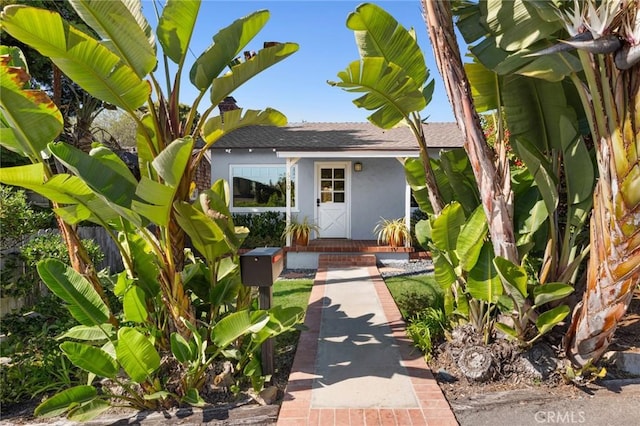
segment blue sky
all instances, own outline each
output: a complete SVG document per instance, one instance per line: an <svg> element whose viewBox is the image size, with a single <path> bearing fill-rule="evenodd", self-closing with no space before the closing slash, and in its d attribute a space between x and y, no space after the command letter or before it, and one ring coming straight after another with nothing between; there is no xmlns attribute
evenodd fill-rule
<svg viewBox="0 0 640 426"><path fill-rule="evenodd" d="M261 109L272 107L284 113L290 122L363 122L371 112L356 107L352 102L356 95L345 92L341 89L327 84L327 80L338 80L337 73L359 57L352 32L345 25L347 15L363 2L343 0L326 1L292 0L266 1L257 0L242 1L203 0L191 49L193 53L192 61L211 44L213 35L237 19L264 8L270 11L270 18L263 30L251 41L246 50L260 50L264 41L296 42L300 45L299 51L255 77L232 94L240 107L247 109ZM453 114L442 85L442 81L434 61L426 27L421 14L420 0L375 1L406 28L416 28L418 42L425 55L432 77L436 82L434 98L421 115L433 122L454 121ZM191 92L191 86L188 82L182 85L181 101L188 104L195 96L195 91ZM150 16L154 13L151 2L143 1L145 15ZM150 23L155 27L155 19L150 19Z"/></svg>

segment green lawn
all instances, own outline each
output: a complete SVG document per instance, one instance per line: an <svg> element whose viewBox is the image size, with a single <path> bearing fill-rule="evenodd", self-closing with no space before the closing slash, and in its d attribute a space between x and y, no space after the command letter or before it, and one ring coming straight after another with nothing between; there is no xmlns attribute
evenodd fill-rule
<svg viewBox="0 0 640 426"><path fill-rule="evenodd" d="M384 280L391 294L399 308L405 320L408 319L421 310L429 306L434 307L442 306L442 292L435 280L433 274L424 274L426 275L403 276L389 277Z"/></svg>
<svg viewBox="0 0 640 426"><path fill-rule="evenodd" d="M297 306L306 310L311 290L313 283L313 279L282 279L275 282L273 288L273 306L280 305L284 307L290 307Z"/></svg>

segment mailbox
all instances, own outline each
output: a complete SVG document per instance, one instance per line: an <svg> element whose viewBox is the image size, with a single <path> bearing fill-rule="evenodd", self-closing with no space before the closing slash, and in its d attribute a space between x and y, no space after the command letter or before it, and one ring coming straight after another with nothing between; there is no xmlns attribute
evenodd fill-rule
<svg viewBox="0 0 640 426"><path fill-rule="evenodd" d="M282 248L265 247L254 249L240 256L241 279L243 284L247 286L270 287L275 281L283 270L283 252Z"/></svg>

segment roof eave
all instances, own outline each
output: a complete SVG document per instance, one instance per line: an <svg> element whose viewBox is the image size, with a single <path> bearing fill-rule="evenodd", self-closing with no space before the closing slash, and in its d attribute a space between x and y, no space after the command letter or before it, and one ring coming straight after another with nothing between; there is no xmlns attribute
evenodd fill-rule
<svg viewBox="0 0 640 426"><path fill-rule="evenodd" d="M419 157L419 151L415 150L380 151L376 150L345 150L343 151L277 151L276 154L278 158L386 158L409 157Z"/></svg>

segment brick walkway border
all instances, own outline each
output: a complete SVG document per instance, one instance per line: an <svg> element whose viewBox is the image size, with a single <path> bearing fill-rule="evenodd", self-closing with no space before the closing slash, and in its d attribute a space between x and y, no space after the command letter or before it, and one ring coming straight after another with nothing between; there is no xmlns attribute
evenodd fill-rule
<svg viewBox="0 0 640 426"><path fill-rule="evenodd" d="M458 426L457 422L449 404L444 396L431 371L422 357L411 356L411 352L415 350L410 339L406 336L405 324L399 311L376 266L367 266L368 271L377 293L390 327L398 345L403 365L409 374L420 408L411 409L387 407L369 408L312 408L311 403L312 387L315 376L315 365L323 307L320 302L324 296L328 270L324 267L318 269L310 297L305 322L307 329L301 333L288 383L278 417L277 426L328 426L337 425L354 426L358 425L409 426L418 425L441 426Z"/></svg>

